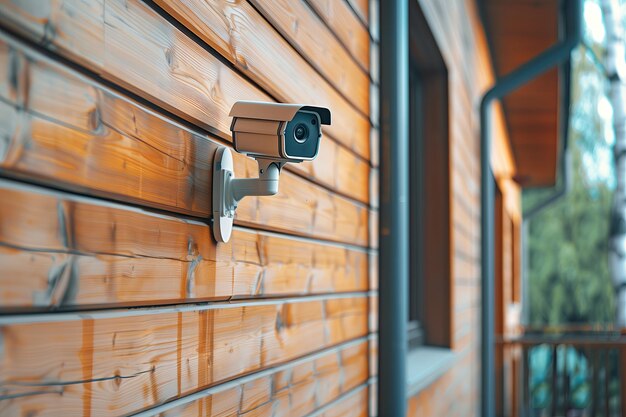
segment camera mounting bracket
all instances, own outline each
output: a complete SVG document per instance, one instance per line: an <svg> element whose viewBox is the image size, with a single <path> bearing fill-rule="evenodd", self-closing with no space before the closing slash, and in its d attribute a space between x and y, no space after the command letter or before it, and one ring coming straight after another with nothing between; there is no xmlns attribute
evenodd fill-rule
<svg viewBox="0 0 626 417"><path fill-rule="evenodd" d="M221 147L215 152L213 164L213 190L212 194L213 228L214 236L217 242L228 242L232 232L235 211L240 200L247 196L269 196L274 195L278 192L280 169L287 162L283 161L263 158L257 158L259 177L239 179L235 178L232 154L229 148Z"/></svg>

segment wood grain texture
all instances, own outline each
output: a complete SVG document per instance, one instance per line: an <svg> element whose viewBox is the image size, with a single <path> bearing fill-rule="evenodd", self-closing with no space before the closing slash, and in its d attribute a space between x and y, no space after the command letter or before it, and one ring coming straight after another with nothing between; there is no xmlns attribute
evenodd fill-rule
<svg viewBox="0 0 626 417"><path fill-rule="evenodd" d="M109 186L125 196L130 196L138 189L143 199L151 201L166 209L184 209L186 213L204 215L207 211L211 155L218 145L203 134L174 122L119 94L46 58L9 38L1 37L0 42L0 97L6 138L1 145L4 149L15 141L13 153L21 154L28 150L19 144L30 139L51 144L59 142L58 135L73 146L54 148L55 156L48 149L47 155L65 160L74 159L74 166L86 160L96 166L79 169L84 175L90 175L90 185ZM368 203L368 163L332 141L323 140L318 158L314 161L288 165L287 169L357 200ZM171 184L167 196L162 192ZM30 123L36 128L24 126ZM161 201L165 197L173 200Z"/></svg>
<svg viewBox="0 0 626 417"><path fill-rule="evenodd" d="M92 305L107 306L175 303L214 299L242 298L363 291L367 290L368 254L360 250L236 228L230 243L216 245L206 224L59 193L0 180L0 279L0 308L73 309Z"/></svg>
<svg viewBox="0 0 626 417"><path fill-rule="evenodd" d="M369 46L370 40L368 30L359 19L346 1L340 0L307 0L311 7L316 11L355 58L364 68L369 69L370 65L370 50Z"/></svg>
<svg viewBox="0 0 626 417"><path fill-rule="evenodd" d="M378 251L372 250L369 254L369 290L377 290L379 283L378 256Z"/></svg>
<svg viewBox="0 0 626 417"><path fill-rule="evenodd" d="M370 333L378 333L379 323L379 313L378 309L379 305L378 293L368 296L368 299L369 321L368 319Z"/></svg>
<svg viewBox="0 0 626 417"><path fill-rule="evenodd" d="M379 214L378 210L369 210L369 247L373 249L377 249L379 242Z"/></svg>
<svg viewBox="0 0 626 417"><path fill-rule="evenodd" d="M10 73L0 83L0 113L2 137L0 144L0 170L59 187L195 216L208 218L211 214L210 208L212 156L218 145L200 134L165 119L76 75L66 74L54 66L18 52L7 43L0 43L0 66ZM367 207L339 196L290 172L281 175L280 193L273 198L250 198L243 200L237 213L237 221L252 226L346 242L363 246L367 244ZM336 181L367 195L369 168L339 151L334 160L348 163L344 169L362 172L363 184L355 185L356 177L346 178L348 174L337 175ZM251 159L235 153L236 174L241 177L257 175L256 163Z"/></svg>
<svg viewBox="0 0 626 417"><path fill-rule="evenodd" d="M290 175L281 174L280 190L277 195L270 197L252 197L244 199L238 207L236 217L237 224L255 227L262 225L264 229L353 244L360 246L367 246L368 238L368 219L369 215L367 207L360 205L322 189L309 182ZM235 172L242 177L252 177L257 175L257 164L249 158L235 158Z"/></svg>
<svg viewBox="0 0 626 417"><path fill-rule="evenodd" d="M513 281L512 288L512 303L517 303L521 305L522 301L522 226L522 222L518 220L514 220L512 224L512 245L511 249L512 253L512 277Z"/></svg>
<svg viewBox="0 0 626 417"><path fill-rule="evenodd" d="M517 175L529 186L546 186L554 184L556 178L559 143L558 137L560 100L558 71L554 69L544 74L507 96L503 101L511 145L514 152ZM500 77L512 71L558 42L559 30L560 2L553 0L545 0L534 2L505 2L486 0L484 6L484 22L489 40L490 51L493 55L496 74Z"/></svg>
<svg viewBox="0 0 626 417"><path fill-rule="evenodd" d="M127 312L117 315L107 312L82 313L78 315L51 315L39 318L27 317L27 323L5 318L1 327L3 347L0 357L0 375L3 391L0 400L0 415L75 416L120 416L156 405L232 378L281 363L365 335L367 331L365 297L294 302L280 301L248 306L216 305L183 310L174 308Z"/></svg>
<svg viewBox="0 0 626 417"><path fill-rule="evenodd" d="M45 4L19 2L14 4L8 0L1 0L0 11L3 22L25 36L71 59L75 59L103 77L121 85L161 107L223 138L230 138L228 113L233 103L238 100L272 101L271 98L173 26L145 4L137 0L105 0L86 0L75 8L64 8L62 4L46 0ZM369 159L368 120L340 97L335 101L329 101L318 92L319 88L296 90L309 95L304 102L330 107L333 112L333 125L327 127L326 132L345 146L364 158ZM74 16L80 13L89 13L92 8L104 7L100 22L96 13L91 15L92 21L86 29ZM84 32L91 42L87 45L76 47L75 43L82 42ZM72 33L72 39L68 40L57 33ZM55 28L49 34L44 27Z"/></svg>
<svg viewBox="0 0 626 417"><path fill-rule="evenodd" d="M338 86L339 90L345 94L355 94L345 88L341 88L340 85L358 83L359 89L367 89L369 66L369 61L360 61L354 58L328 27L307 4L304 0L291 1L283 0L249 0L301 55L322 74L326 76L331 82ZM359 90L359 99L367 99L370 95ZM362 103L361 111L369 108L369 104ZM369 115L369 109L363 113ZM368 47L364 44L363 49Z"/></svg>
<svg viewBox="0 0 626 417"><path fill-rule="evenodd" d="M273 7L285 6L292 9L266 15L269 20L283 33L294 28L298 38L290 39L295 51L249 2L229 2L224 0L209 3L199 0L187 0L175 2L167 0L155 0L160 6L230 61L240 70L258 83L275 97L285 101L308 102L314 93L319 100L337 107L343 105L344 99L334 91L333 86L364 115L369 115L368 75L360 68L312 11L301 1L272 1ZM296 52L304 52L312 66Z"/></svg>
<svg viewBox="0 0 626 417"><path fill-rule="evenodd" d="M369 22L369 0L346 0L350 5L354 11L359 17L366 26Z"/></svg>
<svg viewBox="0 0 626 417"><path fill-rule="evenodd" d="M347 395L336 402L330 407L323 412L315 414L315 417L366 417L369 415L368 408L369 400L368 387L357 389Z"/></svg>
<svg viewBox="0 0 626 417"><path fill-rule="evenodd" d="M369 245L370 155L368 59L345 49L307 8L324 48L311 42L296 53L248 3L214 2L216 15L206 23L212 37L197 32L216 52L199 44L139 0L0 2L1 23L148 101L221 138L230 141L228 112L234 100L247 99L330 103L335 121L315 163L296 165L281 176L281 192L277 197L248 199L241 203L232 242L216 246L206 222L168 215L0 180L0 308L55 309L136 306L218 300L367 291L369 254L355 246ZM85 313L78 320L56 321L67 313L34 316L34 323L5 322L0 328L0 415L126 415L260 369L266 369L368 333L368 297L345 294L343 299L326 296L308 301L254 300L245 306L211 305ZM217 143L200 131L183 126L97 82L33 53L0 48L0 168L2 174L61 189L206 219L210 211L211 157ZM359 416L367 414L367 390L351 391L367 378L367 347L355 346L336 355L316 359L313 366L297 366L271 380L275 395L268 397L268 380L241 387L233 396L239 415L303 415L339 397L339 402L323 416ZM237 176L255 176L255 163L236 155ZM193 406L193 415L217 414L207 406L220 400L207 398ZM334 244L278 235L266 231L294 234L350 244ZM271 60L251 46L255 41L277 50Z"/></svg>
<svg viewBox="0 0 626 417"><path fill-rule="evenodd" d="M378 334L373 334L375 335L370 335L368 339L369 343L369 352L370 360L369 358L370 372L370 377L376 377L378 370L377 361L378 363Z"/></svg>
<svg viewBox="0 0 626 417"><path fill-rule="evenodd" d="M84 65L94 68L100 68L104 63L103 39L104 35L104 0L82 1L64 1L58 0L28 1L0 0L0 16L4 16L1 23L22 34L26 34L32 39L46 46L49 50L63 54Z"/></svg>
<svg viewBox="0 0 626 417"><path fill-rule="evenodd" d="M293 417L304 416L327 404L352 389L366 382L368 378L367 351L367 342L362 342L356 345L349 346L302 363L278 370L272 374L243 383L231 388L206 395L202 398L184 405L175 407L159 414L159 417L184 417L232 415L250 417L254 416Z"/></svg>

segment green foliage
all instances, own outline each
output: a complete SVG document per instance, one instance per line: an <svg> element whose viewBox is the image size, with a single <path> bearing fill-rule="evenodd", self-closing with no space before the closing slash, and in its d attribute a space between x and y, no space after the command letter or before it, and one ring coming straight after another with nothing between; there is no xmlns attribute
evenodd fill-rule
<svg viewBox="0 0 626 417"><path fill-rule="evenodd" d="M529 266L529 280L530 324L535 326L577 323L611 323L614 317L613 292L608 267L608 242L609 218L612 192L606 184L600 183L590 186L586 185L581 173L581 151L575 147L573 158L574 175L572 189L564 198L534 219L530 225L528 242ZM525 193L525 199L529 205L541 199L541 196Z"/></svg>
<svg viewBox="0 0 626 417"><path fill-rule="evenodd" d="M606 79L597 59L589 49L579 48L572 55L571 105L569 132L569 145L572 167L571 189L562 199L544 211L532 220L529 227L527 244L528 264L528 292L529 324L535 326L589 323L612 323L614 318L614 296L608 266L608 248L610 213L614 182L614 174L611 157L612 137L610 118L602 104L606 104L605 90ZM544 199L552 190L524 190L523 207L528 209Z"/></svg>

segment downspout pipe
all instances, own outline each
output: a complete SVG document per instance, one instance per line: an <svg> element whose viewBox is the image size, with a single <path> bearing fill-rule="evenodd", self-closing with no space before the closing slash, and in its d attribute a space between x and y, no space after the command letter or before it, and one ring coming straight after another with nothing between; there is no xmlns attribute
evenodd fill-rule
<svg viewBox="0 0 626 417"><path fill-rule="evenodd" d="M379 251L379 335L378 358L378 417L400 417L406 415L406 376L408 297L408 268L409 264L408 249L409 197L408 178L409 110L408 83L409 59L408 0L386 0L380 2L380 153L381 160L380 167Z"/></svg>
<svg viewBox="0 0 626 417"><path fill-rule="evenodd" d="M522 216L523 223L531 220L536 216L554 204L567 194L571 189L571 157L567 148L562 148L563 155L561 164L562 166L560 175L562 183L558 185L550 195L529 209L523 211Z"/></svg>
<svg viewBox="0 0 626 417"><path fill-rule="evenodd" d="M500 79L484 94L480 106L480 121L481 133L480 137L481 155L481 273L482 277L481 296L481 363L481 404L483 417L495 417L495 324L495 277L494 218L495 182L491 166L491 153L492 137L491 126L493 105L494 101L500 100L518 88L564 62L569 60L572 50L582 42L583 24L582 14L583 0L569 0L565 3L570 9L568 14L567 35L565 39L542 53L538 56Z"/></svg>

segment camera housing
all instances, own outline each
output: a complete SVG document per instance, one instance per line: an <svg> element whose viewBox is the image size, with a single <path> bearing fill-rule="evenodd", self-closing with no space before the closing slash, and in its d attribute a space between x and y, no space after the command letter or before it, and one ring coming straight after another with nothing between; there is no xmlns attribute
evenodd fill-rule
<svg viewBox="0 0 626 417"><path fill-rule="evenodd" d="M234 104L229 115L233 118L231 128L235 150L239 152L258 159L268 159L287 162L300 162L314 159L318 154L322 133L321 125L331 125L331 114L329 109L310 105L271 103L241 101Z"/></svg>
<svg viewBox="0 0 626 417"><path fill-rule="evenodd" d="M219 242L228 242L231 234L235 211L240 200L247 196L266 196L275 195L278 191L280 170L287 162L296 163L314 159L318 154L322 133L321 125L331 125L331 114L329 109L310 105L239 101L234 104L229 115L233 118L231 128L235 151L257 159L259 174L258 178L235 179L232 154L228 148L222 147L215 152L213 164L213 230L215 239Z"/></svg>

